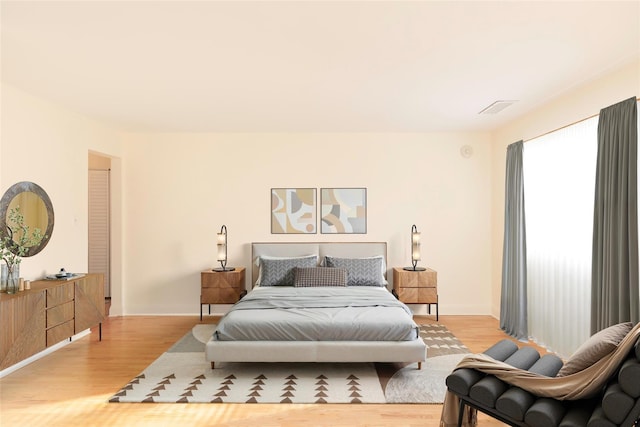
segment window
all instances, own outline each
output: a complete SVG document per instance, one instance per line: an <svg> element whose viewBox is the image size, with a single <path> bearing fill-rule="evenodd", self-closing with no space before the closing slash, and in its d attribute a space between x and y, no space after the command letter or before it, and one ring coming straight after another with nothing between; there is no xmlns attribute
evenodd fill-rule
<svg viewBox="0 0 640 427"><path fill-rule="evenodd" d="M529 334L534 341L561 355L568 356L590 336L591 265L594 197L597 151L597 132L598 118L594 117L527 142L524 147L524 180L527 251L527 286Z"/></svg>

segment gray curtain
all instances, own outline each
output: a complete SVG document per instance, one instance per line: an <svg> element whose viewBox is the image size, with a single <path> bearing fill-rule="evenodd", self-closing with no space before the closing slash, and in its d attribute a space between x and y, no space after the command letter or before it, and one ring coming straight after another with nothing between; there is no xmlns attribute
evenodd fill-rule
<svg viewBox="0 0 640 427"><path fill-rule="evenodd" d="M626 321L639 322L638 241L637 208L637 104L635 97L604 109L600 112L598 128L598 146L594 214L592 271L591 332L595 333L611 325Z"/></svg>
<svg viewBox="0 0 640 427"><path fill-rule="evenodd" d="M508 334L520 340L528 339L527 308L526 232L525 226L523 168L523 140L507 146L505 190L505 218L503 252L500 328Z"/></svg>

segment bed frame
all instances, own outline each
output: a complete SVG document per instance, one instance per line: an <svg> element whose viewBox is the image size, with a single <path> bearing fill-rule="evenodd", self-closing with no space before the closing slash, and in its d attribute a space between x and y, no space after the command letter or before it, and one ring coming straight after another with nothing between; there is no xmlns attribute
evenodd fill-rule
<svg viewBox="0 0 640 427"><path fill-rule="evenodd" d="M206 359L211 362L211 368L215 369L215 362L387 362L418 363L418 370L426 359L426 346L421 338L411 341L380 342L376 341L217 341L212 337L205 349ZM252 265L251 285L254 286L258 276L259 269L257 259L263 255L289 257L311 255L316 254L321 261L326 255L337 257L365 257L383 255L387 270L387 242L302 243L251 243Z"/></svg>

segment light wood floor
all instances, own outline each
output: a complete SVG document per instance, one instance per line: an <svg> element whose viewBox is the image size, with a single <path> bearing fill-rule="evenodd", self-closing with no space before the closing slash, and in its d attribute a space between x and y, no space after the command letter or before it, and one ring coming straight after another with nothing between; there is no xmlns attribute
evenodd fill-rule
<svg viewBox="0 0 640 427"><path fill-rule="evenodd" d="M0 380L0 423L1 427L20 426L155 426L297 426L438 426L442 405L394 404L356 405L218 404L109 404L108 398L141 371L188 331L200 319L196 316L186 317L163 317L137 316L109 318L103 326L103 342L98 341L97 331L5 377ZM480 352L506 336L499 328L498 320L488 316L441 316L440 321L474 352ZM492 427L504 425L480 414L479 427ZM432 316L416 318L417 323L436 322ZM216 318L208 317L204 322L214 322Z"/></svg>

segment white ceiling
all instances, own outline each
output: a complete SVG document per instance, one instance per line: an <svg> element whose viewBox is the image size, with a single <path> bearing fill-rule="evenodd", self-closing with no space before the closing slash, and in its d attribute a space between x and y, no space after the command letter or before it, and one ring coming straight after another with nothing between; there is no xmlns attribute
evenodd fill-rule
<svg viewBox="0 0 640 427"><path fill-rule="evenodd" d="M3 81L124 130L148 132L354 132L484 131L494 129L570 89L640 57L640 1L371 1L102 1L1 1L1 69ZM497 115L477 115L495 100L519 100Z"/></svg>

